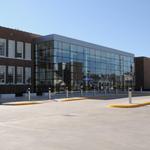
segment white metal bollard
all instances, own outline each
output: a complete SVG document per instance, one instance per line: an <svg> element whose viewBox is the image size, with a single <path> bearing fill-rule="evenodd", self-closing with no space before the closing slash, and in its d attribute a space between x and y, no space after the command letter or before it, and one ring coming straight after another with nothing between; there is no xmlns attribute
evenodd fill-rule
<svg viewBox="0 0 150 150"><path fill-rule="evenodd" d="M31 98L30 87L29 89L28 87L28 99L30 102Z"/></svg>
<svg viewBox="0 0 150 150"><path fill-rule="evenodd" d="M66 98L70 97L68 95L68 87L66 87Z"/></svg>
<svg viewBox="0 0 150 150"><path fill-rule="evenodd" d="M131 105L132 101L132 88L129 88L128 91L129 102Z"/></svg>
<svg viewBox="0 0 150 150"><path fill-rule="evenodd" d="M141 94L143 90L141 86L140 92L141 90Z"/></svg>
<svg viewBox="0 0 150 150"><path fill-rule="evenodd" d="M51 88L49 88L49 100L51 100Z"/></svg>

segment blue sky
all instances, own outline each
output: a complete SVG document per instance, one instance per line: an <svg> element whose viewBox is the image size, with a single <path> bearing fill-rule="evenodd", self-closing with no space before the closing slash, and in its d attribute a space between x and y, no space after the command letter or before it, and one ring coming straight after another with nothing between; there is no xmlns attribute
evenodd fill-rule
<svg viewBox="0 0 150 150"><path fill-rule="evenodd" d="M150 57L150 0L11 0L1 0L0 19L0 25L3 26L14 28L44 35L54 33L63 35L94 43L101 45L118 49L133 53L137 56L145 56Z"/></svg>

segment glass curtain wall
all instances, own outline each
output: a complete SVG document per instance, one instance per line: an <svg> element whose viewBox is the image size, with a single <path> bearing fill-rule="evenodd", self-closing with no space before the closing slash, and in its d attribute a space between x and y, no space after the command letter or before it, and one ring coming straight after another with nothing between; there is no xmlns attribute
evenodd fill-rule
<svg viewBox="0 0 150 150"><path fill-rule="evenodd" d="M36 86L36 91L40 93L44 91L48 91L48 89L50 86L53 90L54 88L54 77L53 73L54 74L53 70L54 66L53 49L53 42L51 41L45 41L47 42L43 42L36 44L35 51L35 65L36 65L35 67L36 81L35 80Z"/></svg>
<svg viewBox="0 0 150 150"><path fill-rule="evenodd" d="M109 50L106 50L107 48L100 47L99 49L94 49L80 45L73 44L60 41L47 41L49 42L44 42L37 44L36 51L36 83L37 87L44 88L49 86L57 91L65 90L65 86L69 88L69 90L79 90L82 85L85 90L90 90L94 88L101 90L119 89L123 90L127 89L133 85L133 75L134 73L133 58L130 54L129 57L127 54L123 55L119 54L116 52L109 52Z"/></svg>
<svg viewBox="0 0 150 150"><path fill-rule="evenodd" d="M54 69L55 86L60 88L64 86L66 86L70 88L70 90L79 90L82 84L85 90L86 89L90 90L94 88L96 88L100 90L108 89L116 89L114 88L125 90L129 87L133 86L133 78L134 70L133 61L133 57L125 55L121 55L114 52L114 53L106 51L106 48L97 49L87 48L89 47L84 47L80 45L71 44L58 41L54 41L54 63L56 67Z"/></svg>

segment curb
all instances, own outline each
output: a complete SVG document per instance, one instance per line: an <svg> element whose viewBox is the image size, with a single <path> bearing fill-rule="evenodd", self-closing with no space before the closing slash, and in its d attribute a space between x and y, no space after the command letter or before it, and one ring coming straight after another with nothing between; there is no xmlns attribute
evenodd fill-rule
<svg viewBox="0 0 150 150"><path fill-rule="evenodd" d="M84 100L87 99L83 97L81 98L70 98L62 99L61 102L65 102L74 101Z"/></svg>
<svg viewBox="0 0 150 150"><path fill-rule="evenodd" d="M33 102L15 102L3 103L2 105L14 106L18 106L29 105L41 104L41 102L35 101Z"/></svg>
<svg viewBox="0 0 150 150"><path fill-rule="evenodd" d="M140 107L148 105L150 105L150 102L143 102L145 103L135 104L111 104L106 107L110 108L133 108Z"/></svg>

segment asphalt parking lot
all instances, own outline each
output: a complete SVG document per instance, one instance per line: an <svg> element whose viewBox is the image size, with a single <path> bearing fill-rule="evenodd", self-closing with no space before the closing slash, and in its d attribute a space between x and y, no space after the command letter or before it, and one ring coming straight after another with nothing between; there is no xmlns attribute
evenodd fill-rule
<svg viewBox="0 0 150 150"><path fill-rule="evenodd" d="M150 106L146 106L137 108L107 108L105 105L115 103L127 103L127 98L122 99L108 100L99 100L97 99L93 100L91 99L79 101L65 102L51 102L49 101L42 104L23 106L12 106L0 105L0 149L3 150L71 150L150 150ZM134 102L150 101L150 96L145 97L138 97L134 98Z"/></svg>

